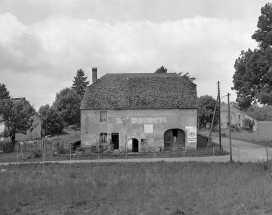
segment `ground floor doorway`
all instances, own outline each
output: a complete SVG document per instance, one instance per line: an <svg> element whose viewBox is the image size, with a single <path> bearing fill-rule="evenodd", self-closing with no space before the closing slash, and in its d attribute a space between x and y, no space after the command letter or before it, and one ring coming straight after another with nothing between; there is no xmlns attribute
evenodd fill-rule
<svg viewBox="0 0 272 215"><path fill-rule="evenodd" d="M114 146L114 149L119 149L119 133L112 133L111 135L111 139Z"/></svg>
<svg viewBox="0 0 272 215"><path fill-rule="evenodd" d="M166 131L165 130L164 137L164 150L172 150L173 148L178 149L183 149L181 148L185 147L185 132L183 130L179 129L170 129Z"/></svg>

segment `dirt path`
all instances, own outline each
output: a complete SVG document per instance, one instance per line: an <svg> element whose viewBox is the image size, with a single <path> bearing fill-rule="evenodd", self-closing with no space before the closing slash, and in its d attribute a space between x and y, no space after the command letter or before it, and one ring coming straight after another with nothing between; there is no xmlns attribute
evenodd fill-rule
<svg viewBox="0 0 272 215"><path fill-rule="evenodd" d="M263 161L267 160L268 155L268 159L272 159L272 150L271 148L267 148L263 146L246 142L232 139L231 141L232 145L233 160L235 161L250 162L254 162ZM223 138L221 139L222 145L224 150L230 152L229 142L229 138ZM219 137L213 136L212 138L213 142L218 143L219 143ZM269 153L266 153L266 149L267 151Z"/></svg>

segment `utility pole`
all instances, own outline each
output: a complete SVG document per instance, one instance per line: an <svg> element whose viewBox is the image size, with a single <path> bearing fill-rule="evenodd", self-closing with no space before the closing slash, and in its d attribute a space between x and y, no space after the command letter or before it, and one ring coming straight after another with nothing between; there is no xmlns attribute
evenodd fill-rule
<svg viewBox="0 0 272 215"><path fill-rule="evenodd" d="M230 118L231 120L230 113L230 105L229 98L230 94L229 93L227 94L228 98L228 117L229 121L228 119L229 123L229 140L230 154L230 162L232 162L232 152L231 137L231 122Z"/></svg>
<svg viewBox="0 0 272 215"><path fill-rule="evenodd" d="M218 108L219 116L218 120L219 122L219 149L222 150L221 137L221 105L220 90L220 83L218 80L218 106L219 110Z"/></svg>

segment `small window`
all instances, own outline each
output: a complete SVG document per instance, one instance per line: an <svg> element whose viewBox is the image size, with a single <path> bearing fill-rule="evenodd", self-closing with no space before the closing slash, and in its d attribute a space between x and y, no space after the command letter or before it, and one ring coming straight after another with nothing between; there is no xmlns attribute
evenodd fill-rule
<svg viewBox="0 0 272 215"><path fill-rule="evenodd" d="M107 133L100 133L100 143L107 143Z"/></svg>
<svg viewBox="0 0 272 215"><path fill-rule="evenodd" d="M241 115L238 115L238 120L242 119L241 118Z"/></svg>
<svg viewBox="0 0 272 215"><path fill-rule="evenodd" d="M101 111L100 114L100 122L106 122L107 120L107 111Z"/></svg>

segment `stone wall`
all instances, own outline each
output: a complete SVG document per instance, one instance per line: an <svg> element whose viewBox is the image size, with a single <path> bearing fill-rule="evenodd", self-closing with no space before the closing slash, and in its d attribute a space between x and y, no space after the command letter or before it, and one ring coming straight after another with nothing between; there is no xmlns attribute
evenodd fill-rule
<svg viewBox="0 0 272 215"><path fill-rule="evenodd" d="M100 122L100 110L81 110L81 142L83 146L97 145L99 143L100 133L107 133L107 143L109 143L112 133L119 133L119 145L120 149L125 148L126 142L129 139L133 138L137 139L140 143L142 139L145 139L148 147L164 147L164 132L170 129L182 129L185 133L185 146L188 147L196 148L196 142L188 142L186 127L197 127L197 109L150 109L148 110L107 110L107 122Z"/></svg>

